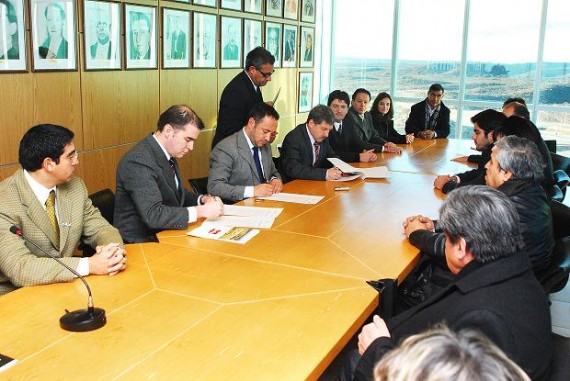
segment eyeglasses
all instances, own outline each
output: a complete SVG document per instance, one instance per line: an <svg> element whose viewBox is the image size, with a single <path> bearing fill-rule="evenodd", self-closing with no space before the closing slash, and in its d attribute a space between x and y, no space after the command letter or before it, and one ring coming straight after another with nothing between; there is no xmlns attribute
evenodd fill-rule
<svg viewBox="0 0 570 381"><path fill-rule="evenodd" d="M71 153L66 157L69 161L72 161L77 160L79 155L78 151L75 151Z"/></svg>
<svg viewBox="0 0 570 381"><path fill-rule="evenodd" d="M268 73L263 72L260 68L255 67L256 70L265 78L271 77L274 73L275 72L274 70Z"/></svg>

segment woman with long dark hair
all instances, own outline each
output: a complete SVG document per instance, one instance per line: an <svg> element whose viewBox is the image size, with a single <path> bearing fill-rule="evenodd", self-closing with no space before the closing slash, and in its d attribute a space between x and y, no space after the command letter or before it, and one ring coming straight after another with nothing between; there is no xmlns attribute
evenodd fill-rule
<svg viewBox="0 0 570 381"><path fill-rule="evenodd" d="M378 131L380 135L384 140L398 144L408 144L413 142L414 138L413 134L403 135L398 133L393 126L393 119L394 111L391 96L385 92L381 92L375 99L371 108L370 113L372 116L374 128Z"/></svg>

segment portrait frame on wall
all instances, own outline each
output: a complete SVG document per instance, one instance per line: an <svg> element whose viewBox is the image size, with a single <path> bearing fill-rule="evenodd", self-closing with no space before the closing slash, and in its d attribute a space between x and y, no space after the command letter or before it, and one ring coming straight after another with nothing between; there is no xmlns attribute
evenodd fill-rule
<svg viewBox="0 0 570 381"><path fill-rule="evenodd" d="M121 4L107 1L85 0L83 10L83 15L85 56L84 59L85 70L121 70L122 66L122 54L121 27L122 23Z"/></svg>
<svg viewBox="0 0 570 381"><path fill-rule="evenodd" d="M282 63L282 67L286 68L287 67L291 68L296 67L297 61L296 59L297 55L297 31L298 29L296 25L289 25L285 24L283 31L283 40Z"/></svg>
<svg viewBox="0 0 570 381"><path fill-rule="evenodd" d="M213 14L194 12L193 17L193 39L194 43L193 48L193 68L216 68L217 49L217 15Z"/></svg>
<svg viewBox="0 0 570 381"><path fill-rule="evenodd" d="M263 45L263 37L262 22L257 20L244 19L244 29L243 33L244 37L243 42L243 62L245 67L245 61L248 53L255 48Z"/></svg>
<svg viewBox="0 0 570 381"><path fill-rule="evenodd" d="M240 11L242 10L242 0L221 0L220 7L222 9L226 9Z"/></svg>
<svg viewBox="0 0 570 381"><path fill-rule="evenodd" d="M156 27L157 7L129 4L125 4L125 47L126 69L157 69L157 38Z"/></svg>
<svg viewBox="0 0 570 381"><path fill-rule="evenodd" d="M266 16L274 17L278 17L281 18L283 14L283 1L285 0L266 0L265 5L266 5L265 10Z"/></svg>
<svg viewBox="0 0 570 381"><path fill-rule="evenodd" d="M260 14L262 13L262 5L261 0L244 0L244 11L247 12L251 13Z"/></svg>
<svg viewBox="0 0 570 381"><path fill-rule="evenodd" d="M221 36L220 51L220 68L241 68L242 56L243 52L242 47L242 19L238 18L222 16L220 23Z"/></svg>
<svg viewBox="0 0 570 381"><path fill-rule="evenodd" d="M274 68L281 67L282 35L282 24L270 22L265 22L265 47L275 58Z"/></svg>
<svg viewBox="0 0 570 381"><path fill-rule="evenodd" d="M194 5L198 5L216 8L217 7L216 0L194 0L193 3ZM185 1L183 1L188 3L191 1L189 0Z"/></svg>
<svg viewBox="0 0 570 381"><path fill-rule="evenodd" d="M31 19L33 71L73 71L77 70L77 58L76 49L77 43L76 39L77 31L75 12L75 0L30 0ZM48 32L48 30L53 30L53 32Z"/></svg>
<svg viewBox="0 0 570 381"><path fill-rule="evenodd" d="M179 68L190 68L191 59L190 58L192 50L191 37L192 33L191 24L191 12L185 10L173 9L162 7L162 34L163 38L162 57L162 66L164 69Z"/></svg>
<svg viewBox="0 0 570 381"><path fill-rule="evenodd" d="M300 36L301 40L301 47L299 52L300 62L300 67L304 68L313 67L314 63L314 49L315 33L315 29L311 27L301 27L301 32Z"/></svg>
<svg viewBox="0 0 570 381"><path fill-rule="evenodd" d="M309 22L314 23L315 21L316 5L316 1L318 0L302 0L301 9L301 21L304 22Z"/></svg>
<svg viewBox="0 0 570 381"><path fill-rule="evenodd" d="M299 85L298 108L298 112L301 113L310 111L312 107L313 81L313 72L299 72Z"/></svg>
<svg viewBox="0 0 570 381"><path fill-rule="evenodd" d="M286 19L298 20L298 11L299 5L298 5L300 0L286 0L284 1L283 12L283 17Z"/></svg>
<svg viewBox="0 0 570 381"><path fill-rule="evenodd" d="M2 4L3 16L7 14L6 23L0 24L1 31L0 35L6 36L6 45L0 41L0 72L27 72L27 51L26 47L25 18L26 16L24 0L6 0L6 4Z"/></svg>

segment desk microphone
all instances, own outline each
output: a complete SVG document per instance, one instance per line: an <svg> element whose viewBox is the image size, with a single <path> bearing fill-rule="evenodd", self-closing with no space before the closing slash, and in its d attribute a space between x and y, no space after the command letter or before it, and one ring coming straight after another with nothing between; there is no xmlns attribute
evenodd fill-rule
<svg viewBox="0 0 570 381"><path fill-rule="evenodd" d="M88 292L88 309L81 309L71 312L66 309L66 313L60 318L60 325L62 329L69 331L80 332L91 331L103 327L106 323L106 319L105 310L100 308L95 308L93 304L93 299L90 287L84 278L75 270L67 265L58 258L47 252L34 242L22 234L22 230L15 225L12 225L9 230L14 234L20 237L49 257L53 259L71 272L83 282Z"/></svg>

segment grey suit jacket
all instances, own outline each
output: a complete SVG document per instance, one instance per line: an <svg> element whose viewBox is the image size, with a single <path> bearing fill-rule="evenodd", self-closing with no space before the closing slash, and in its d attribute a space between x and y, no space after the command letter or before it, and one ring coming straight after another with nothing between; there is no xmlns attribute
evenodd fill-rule
<svg viewBox="0 0 570 381"><path fill-rule="evenodd" d="M214 195L219 196L225 199L236 201L243 199L245 186L253 186L261 183L257 169L254 162L252 153L242 129L230 136L226 138L216 145L210 155L210 169L208 181L208 192ZM260 148L262 165L265 177L268 181L273 177L282 178L275 167L272 157L271 146L268 144Z"/></svg>
<svg viewBox="0 0 570 381"><path fill-rule="evenodd" d="M119 230L123 239L126 243L157 241L156 233L165 229L187 229L189 214L186 207L197 205L198 195L184 189L183 181L180 177L177 163L175 167L180 183L180 189L177 188L170 165L162 149L151 134L136 145L121 160L117 168L114 224Z"/></svg>
<svg viewBox="0 0 570 381"><path fill-rule="evenodd" d="M93 206L88 196L86 187L80 178L74 177L67 183L57 186L57 204L60 229L60 244L57 248L57 238L45 211L25 179L23 169L18 169L15 174L0 183L0 295L13 290L18 287L66 281L73 279L74 275L52 259L47 257L37 249L9 231L11 225L15 225L22 229L23 234L53 256L58 257L66 264L75 269L80 259L72 256L82 236L84 241L93 247L114 242L123 243L117 230L102 217L98 209Z"/></svg>
<svg viewBox="0 0 570 381"><path fill-rule="evenodd" d="M345 145L345 150L353 152L360 152L372 149L376 152L382 152L383 146L386 142L374 127L372 117L369 112L365 112L363 121L352 106L343 121L343 138Z"/></svg>

